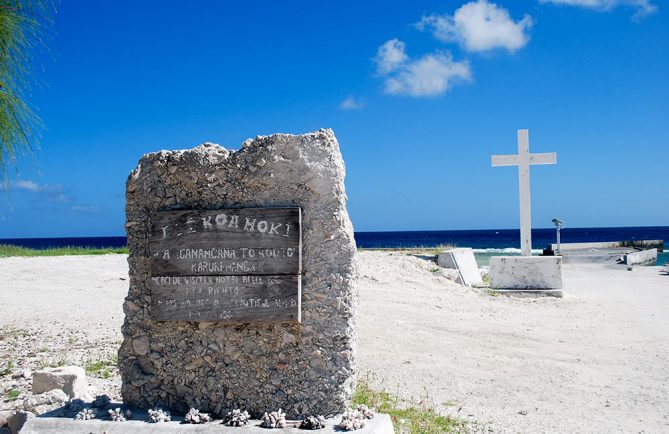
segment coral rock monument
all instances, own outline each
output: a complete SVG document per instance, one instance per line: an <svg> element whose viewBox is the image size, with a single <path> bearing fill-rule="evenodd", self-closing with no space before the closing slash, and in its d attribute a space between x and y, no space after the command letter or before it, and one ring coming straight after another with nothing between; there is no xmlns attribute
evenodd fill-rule
<svg viewBox="0 0 669 434"><path fill-rule="evenodd" d="M331 129L302 135L279 134L246 141L240 150L233 152L209 143L188 150L155 152L143 156L127 180L126 205L130 285L124 304L123 342L119 354L124 404L142 408L160 406L184 414L192 407L220 416L239 407L257 416L280 407L291 417L315 414L331 415L344 411L355 386L354 288L356 273L354 259L355 243L346 205L344 185L345 169L337 141Z"/></svg>

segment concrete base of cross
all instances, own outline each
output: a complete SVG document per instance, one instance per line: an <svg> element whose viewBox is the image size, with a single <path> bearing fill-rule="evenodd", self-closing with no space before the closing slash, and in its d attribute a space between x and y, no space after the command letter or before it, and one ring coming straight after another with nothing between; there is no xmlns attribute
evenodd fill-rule
<svg viewBox="0 0 669 434"><path fill-rule="evenodd" d="M514 296L545 296L562 297L562 258L554 256L522 256L518 257L508 256L497 256L490 258L489 275L491 283L491 289L495 290L502 294Z"/></svg>

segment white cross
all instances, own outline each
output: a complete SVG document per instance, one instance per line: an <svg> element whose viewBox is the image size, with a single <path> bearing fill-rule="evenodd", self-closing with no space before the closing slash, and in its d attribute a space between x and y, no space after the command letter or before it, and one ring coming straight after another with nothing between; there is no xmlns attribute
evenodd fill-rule
<svg viewBox="0 0 669 434"><path fill-rule="evenodd" d="M518 166L519 178L520 227L521 235L521 256L531 256L532 245L531 242L531 213L530 190L530 165L549 164L556 164L557 160L557 153L543 153L529 154L529 141L527 129L518 130L518 155L492 155L492 166Z"/></svg>

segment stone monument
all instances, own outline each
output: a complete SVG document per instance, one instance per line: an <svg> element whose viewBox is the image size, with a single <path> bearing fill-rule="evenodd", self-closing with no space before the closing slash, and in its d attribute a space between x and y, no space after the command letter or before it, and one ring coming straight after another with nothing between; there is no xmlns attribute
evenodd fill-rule
<svg viewBox="0 0 669 434"><path fill-rule="evenodd" d="M558 256L532 257L531 226L530 175L530 165L557 164L557 153L537 153L533 154L529 152L529 131L521 128L518 132L518 155L492 155L492 166L518 166L519 182L519 189L521 248L521 257L497 256L491 258L489 264L489 275L492 288L511 295L546 295L562 297L562 290L561 258Z"/></svg>
<svg viewBox="0 0 669 434"><path fill-rule="evenodd" d="M333 415L344 411L355 387L354 291L356 272L354 260L355 242L347 210L344 183L345 168L336 138L330 129L302 135L279 134L247 140L240 150L233 152L211 143L187 150L158 152L144 155L127 180L126 205L130 285L124 304L123 342L119 354L124 404L142 408L161 406L181 414L194 407L217 416L240 407L255 416L280 408L293 418L311 414Z"/></svg>

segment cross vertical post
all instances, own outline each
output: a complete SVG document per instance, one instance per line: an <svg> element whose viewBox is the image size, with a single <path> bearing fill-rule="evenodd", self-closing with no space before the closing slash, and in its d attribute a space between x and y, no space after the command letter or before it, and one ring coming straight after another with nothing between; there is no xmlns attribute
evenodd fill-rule
<svg viewBox="0 0 669 434"><path fill-rule="evenodd" d="M517 131L518 149L519 196L520 231L521 241L521 256L531 256L532 245L531 230L531 206L530 183L529 146L528 129Z"/></svg>
<svg viewBox="0 0 669 434"><path fill-rule="evenodd" d="M529 154L529 134L527 129L522 129L517 131L518 143L518 155L492 155L492 166L518 166L519 182L519 209L520 213L521 251L521 256L531 256L532 245L531 241L531 207L530 184L530 165L547 164L556 164L557 160L557 153L545 153Z"/></svg>

